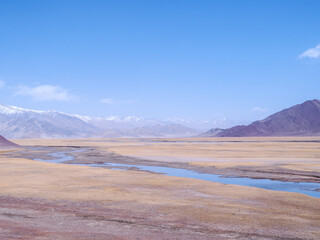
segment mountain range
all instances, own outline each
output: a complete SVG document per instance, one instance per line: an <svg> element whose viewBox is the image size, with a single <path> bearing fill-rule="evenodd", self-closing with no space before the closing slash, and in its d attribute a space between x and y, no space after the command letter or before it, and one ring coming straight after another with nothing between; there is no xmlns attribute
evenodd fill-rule
<svg viewBox="0 0 320 240"><path fill-rule="evenodd" d="M46 138L81 138L136 137L178 137L191 136L199 133L199 131L185 126L181 124L177 124L168 122L161 122L153 120L147 120L135 117L127 117L123 118L117 117L94 118L85 116L75 115L54 111L45 111L31 110L18 107L0 104L0 134L9 139L23 139Z"/></svg>
<svg viewBox="0 0 320 240"><path fill-rule="evenodd" d="M54 111L42 111L30 110L12 106L1 105L0 106L0 132L4 137L12 139L31 138L75 138L88 137L99 130L95 127L86 123L80 119L66 114Z"/></svg>
<svg viewBox="0 0 320 240"><path fill-rule="evenodd" d="M205 137L241 137L264 136L313 136L320 135L320 101L317 99L313 99L305 102L291 107L278 112L260 121L256 121L248 125L241 125L226 129L212 129L207 132L201 134L198 136Z"/></svg>
<svg viewBox="0 0 320 240"><path fill-rule="evenodd" d="M68 114L55 111L44 111L32 110L0 104L0 134L9 139L56 138L98 138L121 137L187 137L191 136L208 137L240 137L263 136L309 136L320 135L320 100L314 99L280 111L262 120L256 121L248 125L240 125L225 129L217 128L213 128L206 132L199 134L199 130L169 121L159 121L134 117L119 117L113 116L96 118L85 116Z"/></svg>

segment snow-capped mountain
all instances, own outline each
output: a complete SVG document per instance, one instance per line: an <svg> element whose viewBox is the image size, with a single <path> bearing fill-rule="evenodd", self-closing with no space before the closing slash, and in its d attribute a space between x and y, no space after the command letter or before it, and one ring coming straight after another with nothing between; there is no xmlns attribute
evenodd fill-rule
<svg viewBox="0 0 320 240"><path fill-rule="evenodd" d="M96 117L84 116L72 114L68 114L56 111L42 111L26 109L18 107L0 104L0 134L9 139L34 138L69 138L112 137L164 137L173 136L178 137L191 136L200 132L196 130L180 124L165 121L159 121L131 116L125 117L112 116L106 117Z"/></svg>
<svg viewBox="0 0 320 240"><path fill-rule="evenodd" d="M97 117L93 117L77 115L71 115L78 118L96 127L107 130L114 129L123 130L127 130L139 127L152 126L160 124L161 125L171 124L174 122L161 121L150 119L143 118L135 116L117 116Z"/></svg>
<svg viewBox="0 0 320 240"><path fill-rule="evenodd" d="M56 111L40 111L25 109L17 107L4 105L0 104L0 131L3 136L7 138L19 139L20 138L76 138L94 136L98 129L95 127L85 122L78 118Z"/></svg>
<svg viewBox="0 0 320 240"><path fill-rule="evenodd" d="M239 123L225 118L218 119L204 120L188 118L187 119L179 118L168 118L164 120L157 120L153 119L134 116L118 116L96 117L85 116L73 114L72 116L76 117L86 122L102 129L110 130L111 129L127 130L129 129L141 127L149 127L157 125L169 125L173 124L178 125L182 125L192 129L197 129L203 131L209 129L213 127L226 128L231 127Z"/></svg>
<svg viewBox="0 0 320 240"><path fill-rule="evenodd" d="M45 113L45 111L31 110L18 107L14 106L11 106L0 104L0 114L4 114L8 115L19 114L28 112L39 113Z"/></svg>

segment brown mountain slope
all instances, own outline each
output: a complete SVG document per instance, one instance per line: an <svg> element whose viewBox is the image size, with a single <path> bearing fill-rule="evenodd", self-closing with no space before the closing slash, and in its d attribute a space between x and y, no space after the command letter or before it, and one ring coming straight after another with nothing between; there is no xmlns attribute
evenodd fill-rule
<svg viewBox="0 0 320 240"><path fill-rule="evenodd" d="M214 135L214 136L225 137L238 137L261 136L307 136L320 135L320 101L316 99L314 100L310 100L305 102L283 110L272 115L260 121L256 121L248 125L244 126L244 125L232 127Z"/></svg>
<svg viewBox="0 0 320 240"><path fill-rule="evenodd" d="M0 135L0 150L16 149L20 148L20 146L6 139Z"/></svg>

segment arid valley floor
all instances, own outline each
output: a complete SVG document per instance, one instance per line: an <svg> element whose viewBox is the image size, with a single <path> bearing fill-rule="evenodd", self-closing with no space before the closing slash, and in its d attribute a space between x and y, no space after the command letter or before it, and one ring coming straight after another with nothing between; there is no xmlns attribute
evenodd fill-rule
<svg viewBox="0 0 320 240"><path fill-rule="evenodd" d="M15 140L14 142L23 146L23 150L0 153L0 239L131 239L191 239L320 239L320 198L308 196L304 194L219 183L182 177L175 177L139 170L133 167L126 170L109 169L111 167L91 167L84 164L121 163L131 165L159 166L193 170L201 172L238 177L279 180L283 181L320 183L320 137L279 138L213 138L147 139L109 139ZM74 151L70 153L75 158L60 164L32 160L36 158L51 158L46 154L56 152L69 152L76 149L85 151Z"/></svg>

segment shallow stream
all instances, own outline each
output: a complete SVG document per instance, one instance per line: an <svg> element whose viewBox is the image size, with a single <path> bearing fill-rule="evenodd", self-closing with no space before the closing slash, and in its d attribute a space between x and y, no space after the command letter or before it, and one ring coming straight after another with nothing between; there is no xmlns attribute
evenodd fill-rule
<svg viewBox="0 0 320 240"><path fill-rule="evenodd" d="M200 173L195 171L183 169L166 167L149 166L137 165L131 165L115 163L104 163L100 164L73 164L76 165L96 167L109 167L113 169L127 170L130 168L136 168L137 170L146 171L178 177L184 177L203 180L215 182L225 184L230 184L253 187L261 188L270 190L292 192L305 194L313 197L320 198L320 183L296 182L289 182L279 181L267 179L256 179L241 177L232 177L214 174L210 174ZM51 153L45 155L52 157L54 159L46 160L38 158L33 159L37 161L42 161L50 163L61 163L73 160L75 156L69 155L77 152L83 152L88 150L86 149L73 150L75 151Z"/></svg>

